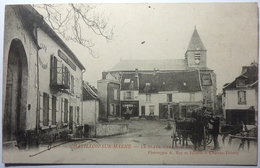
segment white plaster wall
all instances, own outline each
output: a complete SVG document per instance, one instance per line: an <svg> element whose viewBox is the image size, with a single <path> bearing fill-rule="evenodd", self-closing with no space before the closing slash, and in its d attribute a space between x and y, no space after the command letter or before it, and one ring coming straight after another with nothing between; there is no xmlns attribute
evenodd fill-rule
<svg viewBox="0 0 260 168"><path fill-rule="evenodd" d="M32 106L31 107L29 111L29 109L27 109L26 116L26 128L27 130L34 129L36 125L36 118L37 98L36 77L37 50L36 46L26 30L24 28L20 20L17 16L14 11L10 6L6 6L5 11L5 15L4 36L4 40L3 63L3 87L2 102L5 102L5 94L6 80L6 76L8 60L9 50L11 43L13 39L18 39L22 42L27 57L28 67L28 85L27 104ZM2 110L4 111L4 104Z"/></svg>
<svg viewBox="0 0 260 168"><path fill-rule="evenodd" d="M257 105L255 95L255 90L253 89L246 89L244 90L239 90L240 91L246 91L246 104L244 105L238 104L238 90L227 90L226 92L225 107L226 110L231 109L247 109L251 107L252 106L257 107Z"/></svg>
<svg viewBox="0 0 260 168"><path fill-rule="evenodd" d="M139 94L139 116L141 116L141 106L145 106L145 115L149 115L150 114L149 107L150 106L155 106L154 113L155 116L159 116L159 107L158 94L151 94L151 101L146 101L146 94Z"/></svg>

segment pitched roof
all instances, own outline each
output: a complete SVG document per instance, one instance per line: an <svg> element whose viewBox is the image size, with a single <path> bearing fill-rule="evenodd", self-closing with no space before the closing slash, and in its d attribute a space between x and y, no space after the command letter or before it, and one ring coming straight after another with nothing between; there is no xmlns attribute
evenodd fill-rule
<svg viewBox="0 0 260 168"><path fill-rule="evenodd" d="M258 67L254 65L250 66L243 66L242 68L242 72L240 76L236 77L236 79L232 82L227 85L224 85L223 88L224 90L235 89L237 88L237 79L245 79L246 84L245 87L259 87L257 86L258 80Z"/></svg>
<svg viewBox="0 0 260 168"><path fill-rule="evenodd" d="M142 93L158 93L158 75L160 75L160 73L158 74L157 72L156 74L140 73L139 76L139 92Z"/></svg>
<svg viewBox="0 0 260 168"><path fill-rule="evenodd" d="M186 63L187 62L183 59L165 59L163 60L123 60L118 63L110 70L108 71L133 71L136 69L138 69L140 71L150 71L155 69L164 70L185 70L187 66Z"/></svg>
<svg viewBox="0 0 260 168"><path fill-rule="evenodd" d="M197 31L196 28L195 29L190 40L187 50L206 50L206 49L203 44Z"/></svg>
<svg viewBox="0 0 260 168"><path fill-rule="evenodd" d="M83 101L90 100L95 100L97 99L97 95L96 90L93 89L88 83L84 82L83 83Z"/></svg>
<svg viewBox="0 0 260 168"><path fill-rule="evenodd" d="M201 91L200 77L198 71L183 71L185 72L180 72L162 73L160 74L158 79L159 85L159 91L170 91L189 92L194 92Z"/></svg>

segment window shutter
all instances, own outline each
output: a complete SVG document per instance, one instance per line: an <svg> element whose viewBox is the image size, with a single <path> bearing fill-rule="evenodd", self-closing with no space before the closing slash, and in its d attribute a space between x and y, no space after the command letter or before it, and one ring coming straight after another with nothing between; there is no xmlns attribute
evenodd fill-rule
<svg viewBox="0 0 260 168"><path fill-rule="evenodd" d="M49 95L47 93L43 93L43 126L49 126Z"/></svg>
<svg viewBox="0 0 260 168"><path fill-rule="evenodd" d="M48 112L49 116L49 124L47 125L52 125L52 95L49 95L49 114Z"/></svg>
<svg viewBox="0 0 260 168"><path fill-rule="evenodd" d="M54 84L53 77L53 71L54 69L53 64L54 60L53 62L54 58L54 57L55 56L51 55L50 66L50 85L53 85Z"/></svg>
<svg viewBox="0 0 260 168"><path fill-rule="evenodd" d="M60 101L61 107L61 122L64 122L64 101L62 97L61 99L61 103Z"/></svg>
<svg viewBox="0 0 260 168"><path fill-rule="evenodd" d="M51 60L50 65L51 63L50 68L50 84L55 86L56 84L57 86L57 58L53 55L51 55Z"/></svg>
<svg viewBox="0 0 260 168"><path fill-rule="evenodd" d="M68 99L65 99L64 104L64 122L67 123L68 121Z"/></svg>
<svg viewBox="0 0 260 168"><path fill-rule="evenodd" d="M70 73L67 67L67 75L68 73L67 79L68 83L67 84L69 90L70 88Z"/></svg>
<svg viewBox="0 0 260 168"><path fill-rule="evenodd" d="M56 118L57 114L57 98L54 96L52 96L52 125L56 125L56 120L57 122Z"/></svg>
<svg viewBox="0 0 260 168"><path fill-rule="evenodd" d="M40 119L39 118L40 121L40 126L43 126L43 93L41 92L39 92L40 102L40 117L39 115Z"/></svg>
<svg viewBox="0 0 260 168"><path fill-rule="evenodd" d="M62 74L63 76L63 65L61 61L58 61L57 64L57 77L56 84L58 85L62 85L63 79Z"/></svg>

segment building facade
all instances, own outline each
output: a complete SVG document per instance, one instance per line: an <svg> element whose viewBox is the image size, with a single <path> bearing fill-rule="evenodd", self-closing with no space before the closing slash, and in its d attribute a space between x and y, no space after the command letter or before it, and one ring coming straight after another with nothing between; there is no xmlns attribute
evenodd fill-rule
<svg viewBox="0 0 260 168"><path fill-rule="evenodd" d="M111 117L112 118L116 118L121 116L120 107L120 84L119 82L107 79L103 79L105 80L99 80L97 84L98 93L98 97L100 101L99 106L99 120L102 121L109 121Z"/></svg>
<svg viewBox="0 0 260 168"><path fill-rule="evenodd" d="M253 62L250 66L243 66L242 69L241 75L236 78L235 79L235 80L230 83L225 84L223 88L222 101L222 102L224 117L226 119L226 123L234 125L243 122L248 125L250 124L253 125L257 123L258 109L258 67L257 63Z"/></svg>
<svg viewBox="0 0 260 168"><path fill-rule="evenodd" d="M5 20L3 68L3 143L19 139L20 147L28 145L28 139L37 144L44 140L51 141L61 138L71 132L75 131L77 125L81 125L83 120L82 79L85 68L69 48L47 24L39 13L31 5L12 5L6 6L5 13Z"/></svg>
<svg viewBox="0 0 260 168"><path fill-rule="evenodd" d="M207 106L213 113L214 111L216 98L216 76L213 70L207 67L207 51L204 46L196 29L195 29L190 40L184 59L152 60L122 60L111 69L102 73L102 80L106 80L115 81L120 83L120 96L121 112L119 117L124 117L130 114L131 117L145 117L154 116L163 119L178 117L187 117L195 107Z"/></svg>
<svg viewBox="0 0 260 168"><path fill-rule="evenodd" d="M84 130L85 136L89 136L94 137L96 136L96 126L98 122L99 114L99 102L97 94L97 90L90 86L88 83L84 82L83 83L83 118Z"/></svg>

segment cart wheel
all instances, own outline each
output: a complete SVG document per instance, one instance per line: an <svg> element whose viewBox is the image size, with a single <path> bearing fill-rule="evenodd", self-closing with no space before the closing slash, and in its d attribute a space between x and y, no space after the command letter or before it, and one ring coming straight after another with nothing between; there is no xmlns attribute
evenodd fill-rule
<svg viewBox="0 0 260 168"><path fill-rule="evenodd" d="M212 142L212 140L211 133L210 135L207 129L204 129L204 134L202 140L201 145L205 147L204 148Z"/></svg>

